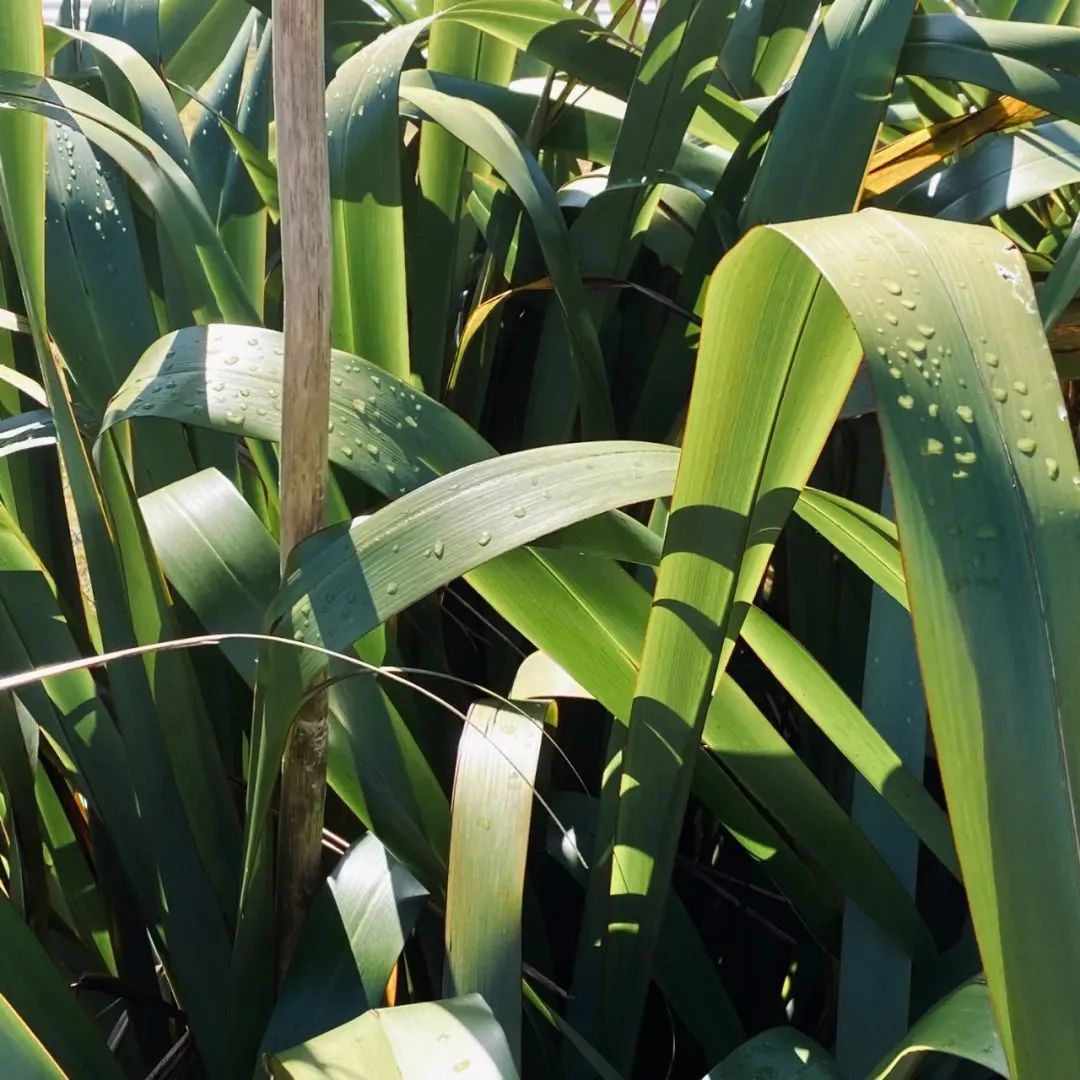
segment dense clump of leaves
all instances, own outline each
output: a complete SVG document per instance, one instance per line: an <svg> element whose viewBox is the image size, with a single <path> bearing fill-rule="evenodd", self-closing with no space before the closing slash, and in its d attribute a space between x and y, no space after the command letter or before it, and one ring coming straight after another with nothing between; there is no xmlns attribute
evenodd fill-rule
<svg viewBox="0 0 1080 1080"><path fill-rule="evenodd" d="M1080 522L1074 407L1080 33L1077 3L667 0L569 8L550 0L326 3L326 102L334 273L327 527L281 559L278 480L284 346L270 3L241 0L93 0L43 28L38 0L0 4L0 896L0 1072L15 1076L271 1075L713 1077L1071 1076L1080 1065L1072 1005L1080 991L1074 553ZM321 689L331 714L324 879L283 980L273 956L275 786L292 718Z"/></svg>

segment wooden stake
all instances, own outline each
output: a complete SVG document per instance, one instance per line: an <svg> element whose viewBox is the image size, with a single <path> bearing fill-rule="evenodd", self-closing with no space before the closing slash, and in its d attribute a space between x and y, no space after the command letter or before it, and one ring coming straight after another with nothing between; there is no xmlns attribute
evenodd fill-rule
<svg viewBox="0 0 1080 1080"><path fill-rule="evenodd" d="M281 567L296 544L324 525L324 496L328 451L331 263L329 193L325 116L323 3L319 0L273 0L273 69L281 216L281 239L284 292L284 363L282 397L281 487ZM325 697L310 700L296 717L283 758L277 840L277 934L279 974L287 969L299 930L319 882L328 735Z"/></svg>

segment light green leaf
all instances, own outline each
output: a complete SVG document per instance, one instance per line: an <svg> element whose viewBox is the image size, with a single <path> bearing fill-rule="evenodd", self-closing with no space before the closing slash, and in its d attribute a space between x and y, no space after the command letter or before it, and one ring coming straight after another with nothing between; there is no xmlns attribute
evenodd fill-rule
<svg viewBox="0 0 1080 1080"><path fill-rule="evenodd" d="M228 46L251 14L251 9L245 0L161 0L158 14L161 54L168 74L174 81L199 87L219 67Z"/></svg>
<svg viewBox="0 0 1080 1080"><path fill-rule="evenodd" d="M6 1075L27 1080L65 1080L65 1073L4 996L0 994L0 1031L4 1032L0 1044L0 1066Z"/></svg>
<svg viewBox="0 0 1080 1080"><path fill-rule="evenodd" d="M444 973L444 993L454 996L473 993L481 995L502 1027L515 1060L520 1061L521 1020L521 928L523 892L533 806L533 791L546 725L554 720L554 708L546 703L522 705L520 712L496 703L478 702L469 709L467 725L459 743L454 786L445 933L447 961Z"/></svg>
<svg viewBox="0 0 1080 1080"><path fill-rule="evenodd" d="M778 532L807 479L854 376L861 350L848 335L845 312L828 290L819 290L820 276L778 233L765 230L751 234L722 261L710 285L683 451L637 684L623 769L615 851L622 869L612 873L604 992L607 1032L601 1047L618 1067L631 1059L660 910L666 894L708 700L729 652L724 640L738 630L732 613L737 594L755 593ZM784 318L757 316L774 296Z"/></svg>
<svg viewBox="0 0 1080 1080"><path fill-rule="evenodd" d="M452 1080L461 1074L476 1080L517 1080L517 1074L505 1036L488 1007L477 994L460 998L368 1012L355 1020L289 1050L269 1056L266 1065L274 1080L321 1080L329 1074L337 1080Z"/></svg>

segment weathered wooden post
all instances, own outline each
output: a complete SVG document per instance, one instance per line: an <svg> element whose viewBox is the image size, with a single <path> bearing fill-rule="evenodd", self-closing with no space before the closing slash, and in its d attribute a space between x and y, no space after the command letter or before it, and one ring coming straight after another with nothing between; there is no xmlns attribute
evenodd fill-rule
<svg viewBox="0 0 1080 1080"><path fill-rule="evenodd" d="M328 440L331 289L330 219L324 93L324 25L322 0L273 0L273 69L281 216L281 236L284 294L284 366L282 396L281 486L281 567L295 545L323 525ZM285 972L301 925L318 882L324 807L328 733L325 696L309 700L295 719L283 759L279 806L277 856L278 972Z"/></svg>

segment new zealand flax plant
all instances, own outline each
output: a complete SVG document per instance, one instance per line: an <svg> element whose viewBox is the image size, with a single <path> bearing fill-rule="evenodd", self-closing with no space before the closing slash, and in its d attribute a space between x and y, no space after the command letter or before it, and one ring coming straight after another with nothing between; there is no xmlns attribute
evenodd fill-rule
<svg viewBox="0 0 1080 1080"><path fill-rule="evenodd" d="M1080 5L1074 0L670 0L567 6L552 0L326 0L323 10L328 204L309 199L310 227L329 210L332 355L311 343L317 399L289 381L289 415L328 413L324 525L306 539L282 486L303 495L295 439L282 442L288 250L290 126L276 123L271 0L90 0L43 28L39 0L0 3L0 1011L0 1076L37 1077L678 1078L1070 1078L1080 1075L1080 667L1080 470L1076 452L1080 250ZM327 780L315 898L283 896L281 853L302 842L279 795L282 757L297 715L327 718Z"/></svg>

